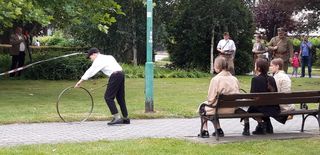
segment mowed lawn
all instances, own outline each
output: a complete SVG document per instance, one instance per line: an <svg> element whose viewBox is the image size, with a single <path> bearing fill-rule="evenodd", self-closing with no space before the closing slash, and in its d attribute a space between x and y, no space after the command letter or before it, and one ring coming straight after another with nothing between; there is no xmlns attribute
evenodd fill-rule
<svg viewBox="0 0 320 155"><path fill-rule="evenodd" d="M283 154L296 155L304 154L307 155L314 155L320 153L320 140L318 136L314 138L282 140L264 140L240 142L216 145L197 143L184 140L161 138L150 138L129 140L113 141L104 141L77 143L46 144L9 147L0 147L0 154L62 154L127 154L132 155L157 154L179 154L183 155L206 154L229 155L254 155L258 154L265 155ZM144 79L126 79L126 96L129 112L131 118L192 117L197 117L196 109L199 103L206 99L207 91L210 78L189 79L187 78L175 79L155 79L154 83L155 87L154 101L155 113L144 113ZM74 85L76 81L54 81L12 80L0 80L0 124L4 124L22 122L26 123L31 122L46 122L61 121L56 112L55 104L58 96L64 88ZM106 79L95 80L87 81L83 86L88 89L97 88L92 94L95 101L94 113L89 120L109 120L111 115L107 108L103 99L105 88L98 88L106 83ZM66 115L80 115L88 109L89 98L86 94L78 89L73 89L69 94L64 95L60 103L65 104L68 111ZM292 78L293 91L304 90L319 90L320 79L298 78ZM238 78L243 89L249 92L251 76L239 76ZM78 120L75 116L74 121Z"/></svg>
<svg viewBox="0 0 320 155"><path fill-rule="evenodd" d="M89 155L93 154L102 155L116 154L123 155L186 155L205 155L203 154L212 155L318 155L320 151L319 144L320 146L320 137L316 138L288 140L271 140L239 142L233 143L215 145L195 143L189 141L173 139L142 139L132 140L110 141L89 142L83 143L50 144L21 146L5 148L0 148L0 154L20 154L24 155L39 154L54 154L65 155L74 154Z"/></svg>
<svg viewBox="0 0 320 155"><path fill-rule="evenodd" d="M208 86L211 78L184 78L154 79L154 113L145 113L144 79L126 79L126 99L130 118L170 118L181 117L188 118L197 116L196 110L200 102L206 100ZM56 103L58 96L62 90L69 86L73 86L77 81L58 81L36 80L0 80L0 124L39 122L52 122L61 121L56 111ZM78 89L72 89L69 94L63 95L60 102L62 114L70 121L78 121L89 109L90 99L88 95ZM106 77L105 79L88 80L82 86L89 89L99 88L92 92L95 103L93 113L88 120L107 120L112 118L103 98L105 87L101 88L107 81ZM292 78L293 91L310 90L320 90L320 78ZM242 88L249 92L251 76L238 76Z"/></svg>

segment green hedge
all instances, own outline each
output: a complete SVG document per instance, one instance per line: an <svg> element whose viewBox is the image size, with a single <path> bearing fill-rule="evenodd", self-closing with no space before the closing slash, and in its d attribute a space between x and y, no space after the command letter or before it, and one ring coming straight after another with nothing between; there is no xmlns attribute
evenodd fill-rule
<svg viewBox="0 0 320 155"><path fill-rule="evenodd" d="M38 80L36 79L59 80L75 80L81 78L82 74L91 66L91 62L82 55L76 55L78 56L73 56L54 60L37 64L24 70L22 76L19 78ZM210 74L194 70L187 71L183 70L167 69L168 68L154 67L154 78L192 78L209 77ZM144 78L144 66L134 66L126 64L121 64L126 74L126 78ZM41 52L39 53L33 54L33 58L34 62L41 60L46 60L46 59L58 56L65 54L65 52L56 52L52 53L48 52ZM0 55L1 72L8 70L11 62L9 55ZM93 78L105 76L101 72Z"/></svg>
<svg viewBox="0 0 320 155"><path fill-rule="evenodd" d="M53 53L58 52L69 53L75 51L85 51L89 48L85 47L70 47L52 46L39 46L41 47L34 46L30 46L30 49L33 54L40 53ZM0 44L0 54L8 54L10 50L11 46L12 45L6 44Z"/></svg>

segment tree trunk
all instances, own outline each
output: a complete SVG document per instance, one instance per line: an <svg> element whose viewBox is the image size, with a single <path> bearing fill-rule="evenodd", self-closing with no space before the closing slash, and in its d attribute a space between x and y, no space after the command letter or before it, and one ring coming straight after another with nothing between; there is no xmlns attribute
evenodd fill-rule
<svg viewBox="0 0 320 155"><path fill-rule="evenodd" d="M133 38L132 42L133 40L132 44L133 58L133 62L134 66L137 66L137 52L136 37L136 32L134 29L133 34Z"/></svg>
<svg viewBox="0 0 320 155"><path fill-rule="evenodd" d="M214 32L214 27L213 25L212 30L211 44L210 57L210 73L213 73L214 71L214 58L213 54L214 50L214 36L215 30Z"/></svg>
<svg viewBox="0 0 320 155"><path fill-rule="evenodd" d="M136 29L136 20L133 16L132 21L132 46L133 58L133 62L134 66L137 66L137 47L136 42L137 40L136 31L135 27ZM132 4L131 12L134 17L134 7ZM132 3L134 3L133 1Z"/></svg>

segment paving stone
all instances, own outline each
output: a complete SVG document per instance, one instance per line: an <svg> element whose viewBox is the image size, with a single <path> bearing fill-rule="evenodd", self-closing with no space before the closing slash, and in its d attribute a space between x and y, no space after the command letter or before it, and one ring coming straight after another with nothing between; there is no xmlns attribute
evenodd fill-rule
<svg viewBox="0 0 320 155"><path fill-rule="evenodd" d="M106 121L95 121L79 123L43 123L21 124L0 125L0 147L35 144L61 143L94 141L103 140L119 140L145 138L173 138L184 139L204 143L212 143L210 144L249 140L268 139L284 139L308 137L319 136L319 127L316 119L307 119L305 126L306 131L303 133L300 132L301 124L301 117L295 115L294 119L290 120L284 125L272 120L275 134L259 136L242 136L241 134L243 126L239 121L239 119L223 119L220 121L226 137L221 138L220 141L216 141L214 137L206 138L205 139L197 137L200 127L200 118L184 119L149 119L131 120L131 125L122 125L108 126ZM251 132L256 127L256 122L250 119ZM213 131L213 127L210 123L209 128L210 135Z"/></svg>

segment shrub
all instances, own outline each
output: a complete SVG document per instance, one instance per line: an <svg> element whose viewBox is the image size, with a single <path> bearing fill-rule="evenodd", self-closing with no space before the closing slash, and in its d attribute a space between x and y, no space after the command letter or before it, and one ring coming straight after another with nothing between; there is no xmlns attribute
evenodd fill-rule
<svg viewBox="0 0 320 155"><path fill-rule="evenodd" d="M237 75L250 72L253 68L253 62L252 55L251 55L247 52L241 51L237 51L236 54L234 62L235 74Z"/></svg>
<svg viewBox="0 0 320 155"><path fill-rule="evenodd" d="M314 58L315 58L314 61L313 61L315 66L320 66L320 48L316 48L316 52Z"/></svg>
<svg viewBox="0 0 320 155"><path fill-rule="evenodd" d="M80 79L83 74L90 66L91 62L82 55L76 55L78 56L73 56L54 60L37 64L24 70L21 78L28 79L39 80L37 79L56 80L75 80ZM154 70L154 78L192 78L209 77L211 74L201 72L196 70L184 71L186 70L169 69L165 68L155 67ZM120 64L123 68L127 78L144 78L145 74L144 70L144 66L136 66L125 64ZM33 58L34 62L51 58L66 54L65 52L57 51L55 52L38 52L33 54ZM0 59L1 71L7 71L10 65L11 61L9 55L0 55ZM105 76L101 72L92 78L96 78Z"/></svg>
<svg viewBox="0 0 320 155"><path fill-rule="evenodd" d="M300 48L301 40L300 40L297 38L293 38L292 41L293 46L295 51L298 51Z"/></svg>
<svg viewBox="0 0 320 155"><path fill-rule="evenodd" d="M5 55L0 55L0 73L7 71L10 67L11 61L11 57L7 54Z"/></svg>

